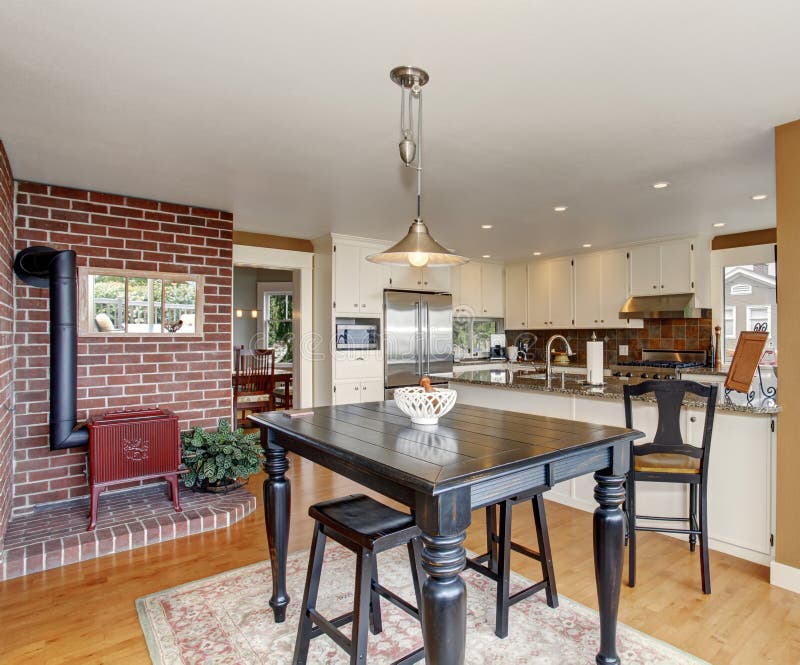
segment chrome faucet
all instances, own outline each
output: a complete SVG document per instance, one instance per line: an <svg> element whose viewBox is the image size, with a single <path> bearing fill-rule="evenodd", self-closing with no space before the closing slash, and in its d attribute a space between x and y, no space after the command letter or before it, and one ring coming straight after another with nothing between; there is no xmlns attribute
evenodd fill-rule
<svg viewBox="0 0 800 665"><path fill-rule="evenodd" d="M545 349L546 377L548 390L551 386L551 347L553 342L559 339L564 342L566 353L573 356L573 352L569 343L563 335L557 334L550 337L547 341ZM564 374L562 371L562 389L564 386Z"/></svg>

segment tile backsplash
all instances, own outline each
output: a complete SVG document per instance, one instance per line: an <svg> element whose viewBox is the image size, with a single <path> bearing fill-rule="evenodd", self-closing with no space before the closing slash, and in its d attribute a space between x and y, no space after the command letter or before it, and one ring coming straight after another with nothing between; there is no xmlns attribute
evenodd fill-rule
<svg viewBox="0 0 800 665"><path fill-rule="evenodd" d="M712 342L713 327L711 319L646 319L643 329L626 328L605 330L579 329L560 330L556 329L532 330L506 330L507 345L517 345L526 335L534 340L535 360L544 360L544 352L547 339L554 334L560 334L566 337L576 355L571 362L582 365L586 360L586 343L595 331L598 339L605 342L604 352L606 365L622 360L640 360L642 349L704 350L709 354ZM620 356L618 352L619 346L628 344L628 356ZM554 343L555 348L562 348Z"/></svg>

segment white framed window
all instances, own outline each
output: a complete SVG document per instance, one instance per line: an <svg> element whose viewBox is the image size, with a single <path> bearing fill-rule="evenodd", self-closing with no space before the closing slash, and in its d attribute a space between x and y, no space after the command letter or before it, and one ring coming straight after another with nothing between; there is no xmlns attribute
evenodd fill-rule
<svg viewBox="0 0 800 665"><path fill-rule="evenodd" d="M734 339L737 337L736 312L736 306L725 306L725 326L724 330L726 339Z"/></svg>
<svg viewBox="0 0 800 665"><path fill-rule="evenodd" d="M260 307L257 313L258 346L275 349L275 363L293 363L293 289L292 283L282 283L258 282L257 288Z"/></svg>
<svg viewBox="0 0 800 665"><path fill-rule="evenodd" d="M770 337L772 333L771 316L771 305L751 305L746 307L747 327L748 330L753 330L758 325L761 329L765 325Z"/></svg>

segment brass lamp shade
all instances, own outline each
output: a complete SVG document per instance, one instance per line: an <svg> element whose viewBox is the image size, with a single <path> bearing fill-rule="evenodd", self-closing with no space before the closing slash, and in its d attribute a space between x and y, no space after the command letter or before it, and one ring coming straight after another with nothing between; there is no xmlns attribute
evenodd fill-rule
<svg viewBox="0 0 800 665"><path fill-rule="evenodd" d="M429 233L427 227L421 219L416 219L411 225L406 236L386 251L368 256L367 260L374 263L393 265L410 265L418 267L427 266L451 266L467 263L469 259L449 251L433 239Z"/></svg>

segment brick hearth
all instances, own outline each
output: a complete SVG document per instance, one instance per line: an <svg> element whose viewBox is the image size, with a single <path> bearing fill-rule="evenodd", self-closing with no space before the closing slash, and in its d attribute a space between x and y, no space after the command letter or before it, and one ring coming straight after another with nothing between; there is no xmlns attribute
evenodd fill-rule
<svg viewBox="0 0 800 665"><path fill-rule="evenodd" d="M36 572L197 533L230 526L255 510L257 500L246 489L240 488L226 495L193 492L181 488L182 513L175 512L167 499L165 484L151 485L134 489L101 494L97 527L94 532L87 532L89 501L84 498L39 507L27 514L13 518L9 524L0 563L0 581Z"/></svg>

